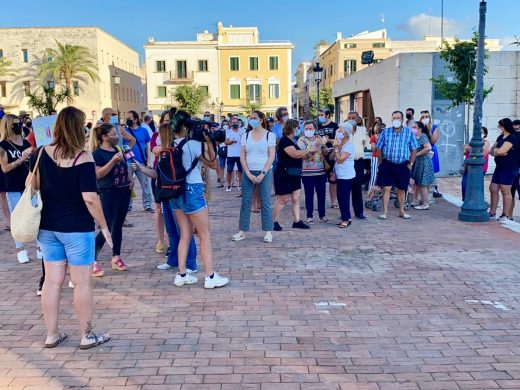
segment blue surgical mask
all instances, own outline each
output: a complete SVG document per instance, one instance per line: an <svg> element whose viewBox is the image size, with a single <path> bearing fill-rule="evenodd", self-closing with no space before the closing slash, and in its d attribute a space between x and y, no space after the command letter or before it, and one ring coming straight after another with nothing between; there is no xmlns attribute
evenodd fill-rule
<svg viewBox="0 0 520 390"><path fill-rule="evenodd" d="M250 118L249 123L253 129L259 127L260 123L261 122L257 119L251 119Z"/></svg>
<svg viewBox="0 0 520 390"><path fill-rule="evenodd" d="M337 132L336 134L336 138L341 141L344 137L344 133L342 132Z"/></svg>
<svg viewBox="0 0 520 390"><path fill-rule="evenodd" d="M322 116L319 116L318 119L319 123L325 123L326 121L326 117Z"/></svg>
<svg viewBox="0 0 520 390"><path fill-rule="evenodd" d="M110 121L110 123L114 124L118 124L119 122L118 118L115 114L114 116L111 116Z"/></svg>

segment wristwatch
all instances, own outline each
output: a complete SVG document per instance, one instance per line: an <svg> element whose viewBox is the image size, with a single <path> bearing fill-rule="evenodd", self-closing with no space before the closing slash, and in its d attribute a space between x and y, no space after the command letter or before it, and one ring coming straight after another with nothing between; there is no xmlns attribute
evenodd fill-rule
<svg viewBox="0 0 520 390"><path fill-rule="evenodd" d="M266 175L266 172L262 170L261 173L261 174Z"/></svg>

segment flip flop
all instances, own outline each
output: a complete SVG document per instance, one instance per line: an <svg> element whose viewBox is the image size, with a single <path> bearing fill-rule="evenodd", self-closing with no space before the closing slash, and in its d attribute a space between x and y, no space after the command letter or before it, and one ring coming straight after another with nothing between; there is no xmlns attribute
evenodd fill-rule
<svg viewBox="0 0 520 390"><path fill-rule="evenodd" d="M92 348L98 346L107 342L110 340L110 336L107 334L96 334L92 332L87 335L87 339L92 340L92 342L88 344L80 344L79 347L80 349L84 350Z"/></svg>
<svg viewBox="0 0 520 390"><path fill-rule="evenodd" d="M52 343L46 343L44 344L45 348L54 348L60 344L62 342L68 337L67 333L63 332L59 332L59 336L57 340Z"/></svg>

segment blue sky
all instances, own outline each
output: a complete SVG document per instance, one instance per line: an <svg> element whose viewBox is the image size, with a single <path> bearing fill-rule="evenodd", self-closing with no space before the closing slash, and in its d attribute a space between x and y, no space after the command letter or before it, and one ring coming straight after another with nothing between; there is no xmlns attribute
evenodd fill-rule
<svg viewBox="0 0 520 390"><path fill-rule="evenodd" d="M148 0L144 1L128 0L23 0L24 11L20 13L20 3L15 1L2 1L2 15L11 15L0 19L0 27L46 26L98 26L140 52L149 35L158 40L193 40L197 32L204 30L215 31L217 22L222 21L224 25L245 26L258 26L261 40L291 40L295 46L293 54L293 65L312 57L314 44L321 39L333 41L338 30L347 36L366 30L375 30L385 26L391 39L417 39L429 31L432 35L439 32L441 0L330 0L326 1L288 0L233 1L229 0ZM488 0L487 37L510 39L520 33L518 18L520 7L520 0ZM454 33L461 37L468 37L478 23L478 0L444 0L445 34ZM380 19L384 14L384 24Z"/></svg>

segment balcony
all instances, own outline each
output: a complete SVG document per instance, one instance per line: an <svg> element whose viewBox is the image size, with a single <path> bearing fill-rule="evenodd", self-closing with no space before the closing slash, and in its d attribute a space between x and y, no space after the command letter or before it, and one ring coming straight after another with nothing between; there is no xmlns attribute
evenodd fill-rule
<svg viewBox="0 0 520 390"><path fill-rule="evenodd" d="M193 83L194 79L194 72L192 71L188 71L183 74L178 74L178 73L174 71L171 71L164 73L164 79L163 84L168 85L174 85L189 84Z"/></svg>
<svg viewBox="0 0 520 390"><path fill-rule="evenodd" d="M257 97L252 98L246 97L248 98L244 98L240 99L240 105L245 107L251 104L259 105L262 106L266 104L265 98Z"/></svg>

